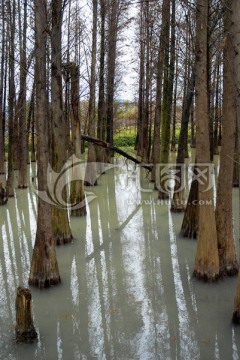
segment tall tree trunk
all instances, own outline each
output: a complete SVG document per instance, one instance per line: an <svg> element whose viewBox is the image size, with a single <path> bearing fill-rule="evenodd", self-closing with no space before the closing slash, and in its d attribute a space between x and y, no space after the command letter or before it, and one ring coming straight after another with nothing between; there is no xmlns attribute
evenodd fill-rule
<svg viewBox="0 0 240 360"><path fill-rule="evenodd" d="M223 75L223 103L222 126L222 145L220 159L220 167L218 179L216 209L216 221L218 241L218 249L220 265L220 274L225 275L236 275L238 271L238 266L234 238L234 233L232 217L232 186L234 162L235 139L236 133L236 92L233 74L234 50L232 44L234 40L231 18L231 0L226 0L225 20L225 24L226 44L225 44L223 64L224 64Z"/></svg>
<svg viewBox="0 0 240 360"><path fill-rule="evenodd" d="M76 157L77 163L73 162L72 167L72 177L73 181L71 181L70 193L71 213L72 216L82 216L86 214L86 209L83 179L84 177L81 166L78 162L81 155L81 125L80 120L79 87L79 67L74 63L70 63L65 66L65 71L70 75L68 75L71 79L71 111L73 119L72 124L72 145L73 153Z"/></svg>
<svg viewBox="0 0 240 360"><path fill-rule="evenodd" d="M234 160L233 177L233 187L239 187L239 174L240 168L238 158L238 124L236 124L236 130L235 143Z"/></svg>
<svg viewBox="0 0 240 360"><path fill-rule="evenodd" d="M176 118L177 110L177 99L178 81L178 55L176 58L176 71L175 78L174 83L175 81L174 88L173 106L172 117L172 133L171 146L171 150L172 152L176 152L177 151L176 144L176 128L177 116Z"/></svg>
<svg viewBox="0 0 240 360"><path fill-rule="evenodd" d="M51 5L52 20L51 41L51 89L52 127L53 132L52 143L52 163L54 171L60 173L67 159L66 156L66 125L64 120L63 105L62 70L61 55L62 33L63 1L61 0L52 0ZM72 237L67 210L60 207L53 206L52 213L53 229L57 245L69 243L72 241Z"/></svg>
<svg viewBox="0 0 240 360"><path fill-rule="evenodd" d="M106 98L107 102L106 109L107 107L106 114L106 141L112 145L113 145L113 111L115 88L115 78L116 66L117 46L117 42L119 9L119 0L112 0L110 7L109 21L108 38L108 44L107 67L107 93ZM113 155L112 152L107 153L108 161L110 161L110 157Z"/></svg>
<svg viewBox="0 0 240 360"><path fill-rule="evenodd" d="M38 183L39 191L43 191L48 192L47 177L47 171L49 158L48 153L48 143L46 135L48 127L48 118L47 105L48 107L46 84L46 48L47 34L46 30L47 26L47 5L46 0L34 0L36 28L36 72L37 76L36 87L36 101L38 140L37 144L38 152ZM39 197L38 202L37 228L35 244L32 257L29 279L29 284L37 287L42 288L61 283L56 255L54 234L53 233L51 211L51 205Z"/></svg>
<svg viewBox="0 0 240 360"><path fill-rule="evenodd" d="M185 145L187 141L188 133L188 125L190 116L190 112L193 99L193 95L195 86L196 66L194 65L190 79L188 83L187 89L183 102L181 125L179 140L178 145L178 150L176 164L176 174L175 176L177 181L175 182L173 198L171 204L171 211L175 212L179 212L184 211L185 207L185 195L184 172L185 150Z"/></svg>
<svg viewBox="0 0 240 360"><path fill-rule="evenodd" d="M145 62L145 54L144 33L143 28L144 24L143 17L144 19L143 10L143 4L141 1L140 10L140 52L139 57L140 55L139 74L138 96L138 105L137 126L137 131L136 146L137 154L139 157L142 153L143 149L143 136L142 132L143 132L142 126L143 118L144 100L145 68L144 66Z"/></svg>
<svg viewBox="0 0 240 360"><path fill-rule="evenodd" d="M91 64L90 87L90 91L88 113L88 135L94 137L95 135L95 127L96 123L95 118L95 95L96 73L96 66L97 44L97 20L98 0L92 0L93 8L93 17L92 40L92 45ZM93 186L97 185L97 177L96 154L96 150L94 144L90 143L88 145L88 155L86 171L85 182L85 186Z"/></svg>
<svg viewBox="0 0 240 360"><path fill-rule="evenodd" d="M99 87L98 108L98 121L97 134L99 139L104 140L105 140L105 131L106 133L105 124L105 95L104 97L105 91L104 73L105 65L105 51L106 53L105 44L105 19L106 17L105 0L100 0L100 4L101 24L101 36L100 51L99 68L100 66L99 73Z"/></svg>
<svg viewBox="0 0 240 360"><path fill-rule="evenodd" d="M240 4L238 0L232 0L232 8L231 17L233 28L234 40L233 45L234 43L234 75L236 90L237 117L238 140L240 135L240 75L239 71L240 65L240 25L239 21L240 15ZM239 271L236 293L234 303L234 308L232 320L236 323L240 324L240 273ZM238 143L238 162L240 159L240 140ZM240 191L239 194L240 196Z"/></svg>
<svg viewBox="0 0 240 360"><path fill-rule="evenodd" d="M198 229L199 211L198 200L198 181L196 176L197 174L197 169L198 168L194 167L193 176L190 189L186 208L183 219L181 228L180 235L186 238L195 238L197 237Z"/></svg>
<svg viewBox="0 0 240 360"><path fill-rule="evenodd" d="M27 130L26 107L26 84L27 70L26 47L27 25L27 0L24 0L24 14L23 23L22 40L20 52L20 82L19 105L19 154L20 152L19 160L19 179L18 188L27 188L28 183L27 176L27 158L28 160L27 153L28 150L27 145Z"/></svg>
<svg viewBox="0 0 240 360"><path fill-rule="evenodd" d="M208 98L209 100L207 75L208 75L207 67L208 61L207 62L208 33L207 29L208 19L208 0L197 0L196 19L196 108L196 151L198 166L200 171L204 171L206 176L206 182L199 182L198 186L199 188L198 194L199 202L199 222L197 238L197 249L195 259L194 276L205 281L215 281L219 276L219 263L217 243L217 237L213 198L213 191L212 186L209 186L211 177L210 156L209 131L209 107Z"/></svg>
<svg viewBox="0 0 240 360"><path fill-rule="evenodd" d="M35 146L35 135L34 131L35 129L34 125L35 121L34 122L35 114L35 94L36 90L35 81L34 81L32 89L31 97L29 105L28 113L27 118L27 150L28 148L28 144L31 144L31 151L29 160L29 164L30 162L34 162L36 161ZM29 155L29 150L28 153Z"/></svg>
<svg viewBox="0 0 240 360"><path fill-rule="evenodd" d="M97 133L97 137L102 140L106 140L106 119L105 96L105 55L106 51L105 40L105 33L106 11L106 7L105 0L100 0L100 16L101 20L100 37L100 47L99 70L99 76L98 99L98 112ZM104 162L103 152L101 148L97 148L97 162Z"/></svg>
<svg viewBox="0 0 240 360"><path fill-rule="evenodd" d="M195 130L195 118L194 114L195 116L194 105L194 96L193 99L192 104L190 112L191 126L191 148L195 148L196 147Z"/></svg>
<svg viewBox="0 0 240 360"><path fill-rule="evenodd" d="M214 118L214 133L213 140L214 144L213 145L213 149L214 155L219 155L218 142L218 134L219 116L219 89L220 71L220 65L218 62L217 67L216 82L215 99ZM218 61L219 63L219 60Z"/></svg>
<svg viewBox="0 0 240 360"><path fill-rule="evenodd" d="M145 164L149 162L149 134L150 108L149 110L150 104L149 105L150 97L150 55L150 30L149 7L149 2L144 2L145 28L145 36L144 40L146 44L145 64L145 87L143 107L142 121L141 125L142 131L141 130L142 142L141 140L142 145L141 154L142 160Z"/></svg>
<svg viewBox="0 0 240 360"><path fill-rule="evenodd" d="M170 0L167 0L166 11L162 16L166 16L166 35L164 53L164 78L163 91L162 110L161 133L161 138L160 161L161 165L160 172L160 185L158 195L158 199L164 199L169 197L168 189L165 188L165 167L168 163L169 158L170 142L170 132L171 114L172 108L173 86L174 73L175 55L175 1L172 2L173 6L172 18L171 31L172 31L171 38L171 46L170 63L169 61L169 57L170 41L169 37L170 31Z"/></svg>
<svg viewBox="0 0 240 360"><path fill-rule="evenodd" d="M15 23L16 7L15 0L13 0L12 5L8 1L8 8L10 28L10 32L9 55L9 85L8 108L8 170L7 187L7 191L8 197L14 197L14 169L13 165L14 142L17 140L14 136L14 120L15 116L14 112L15 96L15 66L14 62L15 56L15 43L14 39L15 35Z"/></svg>
<svg viewBox="0 0 240 360"><path fill-rule="evenodd" d="M4 82L4 73L5 57L6 53L5 36L5 12L4 7L3 5L1 10L2 20L2 30L1 57L1 62L0 83L0 174L5 174L4 163L5 146L4 141L4 134L3 113L3 102Z"/></svg>
<svg viewBox="0 0 240 360"><path fill-rule="evenodd" d="M158 53L157 74L156 95L156 105L154 123L153 147L152 152L152 161L154 166L151 177L152 181L156 181L156 171L156 167L160 160L160 130L161 126L162 104L162 91L163 73L164 57L164 53L165 45L168 34L169 20L167 16L162 16L162 22L160 38ZM164 0L162 6L162 14L166 14L168 10L169 4L167 0ZM155 184L157 189L158 184Z"/></svg>

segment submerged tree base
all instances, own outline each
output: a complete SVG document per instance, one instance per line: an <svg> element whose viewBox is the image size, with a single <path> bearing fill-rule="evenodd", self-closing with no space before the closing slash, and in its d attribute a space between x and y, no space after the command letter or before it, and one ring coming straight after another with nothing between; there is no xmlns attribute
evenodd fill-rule
<svg viewBox="0 0 240 360"><path fill-rule="evenodd" d="M237 276L239 271L239 267L237 263L235 264L234 264L230 266L225 266L224 268L220 268L220 277L228 277Z"/></svg>
<svg viewBox="0 0 240 360"><path fill-rule="evenodd" d="M47 288L51 286L57 285L61 282L56 255L56 252L53 237L48 239L43 239L41 234L37 234L35 244L33 251L32 259L28 284L37 287L40 289Z"/></svg>
<svg viewBox="0 0 240 360"><path fill-rule="evenodd" d="M73 239L73 236L70 234L55 234L55 241L57 246L65 245L71 243L72 243Z"/></svg>
<svg viewBox="0 0 240 360"><path fill-rule="evenodd" d="M30 290L26 288L18 287L17 291L16 304L16 340L18 342L31 342L37 339L37 333L35 329L33 324L32 311L32 303L31 294Z"/></svg>
<svg viewBox="0 0 240 360"><path fill-rule="evenodd" d="M61 280L60 276L56 277L49 278L45 279L39 279L39 277L33 275L33 276L29 278L28 283L31 286L38 287L36 288L42 289L51 287L56 285L61 284Z"/></svg>
<svg viewBox="0 0 240 360"><path fill-rule="evenodd" d="M67 211L64 209L53 207L52 210L52 218L53 232L56 246L57 245L63 245L68 244L72 242L73 238L70 227L69 222Z"/></svg>
<svg viewBox="0 0 240 360"><path fill-rule="evenodd" d="M194 270L193 275L193 277L198 278L196 279L200 280L204 282L211 283L218 281L220 277L219 273L214 274L210 274L206 272L203 272L198 270Z"/></svg>

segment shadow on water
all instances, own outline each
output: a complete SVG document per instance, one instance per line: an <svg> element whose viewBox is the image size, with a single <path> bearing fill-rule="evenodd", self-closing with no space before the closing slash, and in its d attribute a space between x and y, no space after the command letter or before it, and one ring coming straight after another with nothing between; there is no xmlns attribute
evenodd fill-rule
<svg viewBox="0 0 240 360"><path fill-rule="evenodd" d="M99 179L99 186L92 188L97 198L86 206L88 211L86 218L70 218L74 239L72 244L56 248L62 284L56 287L42 291L32 288L34 322L40 338L36 343L24 345L14 343L15 311L16 286L27 284L31 256L35 238L37 199L34 193L36 170L33 164L30 168L30 178L34 179L28 190L16 190L15 199L9 199L7 207L0 207L0 230L1 234L0 251L0 323L1 327L0 342L0 359L134 359L152 360L191 359L239 359L240 347L240 330L231 326L231 317L236 286L236 279L228 279L215 284L204 284L192 278L192 274L196 247L196 240L183 239L178 236L183 214L170 214L168 204L158 204L157 193L153 191L144 170L120 162L120 166L109 171ZM233 194L234 211L237 215L238 202L235 188Z"/></svg>

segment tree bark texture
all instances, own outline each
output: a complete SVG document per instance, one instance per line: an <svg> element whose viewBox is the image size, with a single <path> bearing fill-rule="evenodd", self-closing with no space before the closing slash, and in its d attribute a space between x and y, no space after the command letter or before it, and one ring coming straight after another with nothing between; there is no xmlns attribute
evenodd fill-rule
<svg viewBox="0 0 240 360"><path fill-rule="evenodd" d="M220 159L220 167L218 179L216 209L216 222L218 242L218 249L220 265L220 271L221 275L235 275L238 271L238 265L235 246L233 223L232 202L232 187L234 163L234 156L236 132L236 90L234 82L233 73L234 50L232 45L234 40L233 31L231 24L231 7L232 0L226 1L225 26L226 42L223 57L224 57L223 62L224 66L223 71L223 97L222 130L222 145Z"/></svg>
<svg viewBox="0 0 240 360"><path fill-rule="evenodd" d="M204 0L197 0L196 19L196 108L196 151L197 161L200 171L204 172L206 181L198 183L199 211L199 218L197 240L197 249L195 259L194 276L205 281L214 281L218 279L219 275L219 263L217 243L217 235L213 199L213 191L212 186L209 186L211 177L210 156L209 131L209 107L208 98L209 98L207 77L208 73L207 69L208 63L207 59L208 19L208 1Z"/></svg>
<svg viewBox="0 0 240 360"><path fill-rule="evenodd" d="M16 338L17 342L29 342L33 341L37 339L37 333L34 326L33 322L32 309L32 298L30 290L26 288L18 287L17 291L16 302Z"/></svg>
<svg viewBox="0 0 240 360"><path fill-rule="evenodd" d="M47 173L49 157L48 150L48 141L46 137L48 126L48 112L47 108L48 104L47 98L46 79L46 53L47 35L46 31L47 25L47 5L46 1L40 0L35 0L34 3L36 23L36 71L37 75L36 84L36 113L38 137L37 147L38 155L38 185L40 191L48 192L47 177ZM51 205L39 197L38 202L37 230L35 243L32 256L29 279L29 284L40 288L40 289L61 283L56 255L54 234L53 234Z"/></svg>

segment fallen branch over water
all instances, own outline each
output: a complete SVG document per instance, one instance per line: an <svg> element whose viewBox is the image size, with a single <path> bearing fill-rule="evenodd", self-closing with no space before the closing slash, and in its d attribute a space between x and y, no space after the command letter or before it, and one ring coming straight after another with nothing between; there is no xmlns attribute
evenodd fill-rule
<svg viewBox="0 0 240 360"><path fill-rule="evenodd" d="M93 143L98 146L108 149L112 150L112 151L117 153L139 165L144 168L148 170L148 171L152 171L153 166L150 163L149 165L147 164L142 163L141 161L130 155L121 149L117 147L113 146L105 141L99 139L86 135L81 135L82 139L85 141L87 141Z"/></svg>

